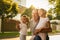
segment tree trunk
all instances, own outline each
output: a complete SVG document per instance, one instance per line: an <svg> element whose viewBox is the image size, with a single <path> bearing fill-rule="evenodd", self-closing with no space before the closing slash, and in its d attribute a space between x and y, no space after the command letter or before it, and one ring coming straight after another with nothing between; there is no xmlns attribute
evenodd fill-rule
<svg viewBox="0 0 60 40"><path fill-rule="evenodd" d="M4 33L4 15L2 15L2 16L1 20L2 18L1 29L2 33Z"/></svg>

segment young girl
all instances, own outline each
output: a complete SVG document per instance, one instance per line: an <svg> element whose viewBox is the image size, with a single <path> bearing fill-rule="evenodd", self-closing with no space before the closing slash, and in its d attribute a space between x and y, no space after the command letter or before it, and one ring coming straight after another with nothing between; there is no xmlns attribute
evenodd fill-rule
<svg viewBox="0 0 60 40"><path fill-rule="evenodd" d="M20 40L26 40L27 31L27 27L28 19L24 14L21 18L21 21L19 25L19 29L18 29L20 32Z"/></svg>
<svg viewBox="0 0 60 40"><path fill-rule="evenodd" d="M50 18L46 17L46 10L42 9L40 9L39 8L38 13L40 17L40 19L38 24L36 28L35 27L35 31L34 34L37 35L35 34L39 35L40 36L42 40L46 40L47 33L43 32L45 33L39 32L43 30L40 30L44 28L50 27L50 24L49 19ZM39 34L37 34L37 33L38 33Z"/></svg>

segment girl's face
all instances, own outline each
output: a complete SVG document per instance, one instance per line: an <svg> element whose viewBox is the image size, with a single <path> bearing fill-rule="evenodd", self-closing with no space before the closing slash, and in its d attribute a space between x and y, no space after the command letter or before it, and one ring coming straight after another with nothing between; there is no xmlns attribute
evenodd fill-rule
<svg viewBox="0 0 60 40"><path fill-rule="evenodd" d="M43 11L44 12L43 10L38 10L38 14L39 16L43 16L44 15Z"/></svg>
<svg viewBox="0 0 60 40"><path fill-rule="evenodd" d="M26 17L22 17L21 19L23 23L26 23Z"/></svg>

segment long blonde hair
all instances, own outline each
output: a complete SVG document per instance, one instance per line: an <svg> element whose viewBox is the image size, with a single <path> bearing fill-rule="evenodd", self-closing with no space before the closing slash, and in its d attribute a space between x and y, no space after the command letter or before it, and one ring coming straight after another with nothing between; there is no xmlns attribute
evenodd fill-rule
<svg viewBox="0 0 60 40"><path fill-rule="evenodd" d="M44 9L42 8L37 10L42 10L45 15L46 13L46 18L47 16L47 11Z"/></svg>

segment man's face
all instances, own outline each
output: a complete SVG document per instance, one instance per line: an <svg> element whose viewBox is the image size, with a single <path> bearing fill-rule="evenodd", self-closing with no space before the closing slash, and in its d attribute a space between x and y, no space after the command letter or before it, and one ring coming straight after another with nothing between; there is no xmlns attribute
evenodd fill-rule
<svg viewBox="0 0 60 40"><path fill-rule="evenodd" d="M32 17L35 19L39 18L38 17L38 11L36 10L35 9L32 13Z"/></svg>

